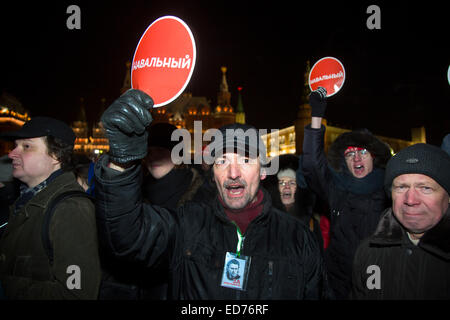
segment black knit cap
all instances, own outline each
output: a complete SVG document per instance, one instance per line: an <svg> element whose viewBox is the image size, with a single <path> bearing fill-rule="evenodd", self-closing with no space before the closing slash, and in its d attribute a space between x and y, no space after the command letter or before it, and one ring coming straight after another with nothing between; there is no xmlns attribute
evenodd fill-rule
<svg viewBox="0 0 450 320"><path fill-rule="evenodd" d="M386 166L385 179L384 183L387 193L390 194L390 190L393 180L398 176L404 174L421 174L429 176L433 179L450 194L450 157L444 150L432 145L423 143L419 143L403 149L390 159Z"/></svg>
<svg viewBox="0 0 450 320"><path fill-rule="evenodd" d="M47 136L51 136L57 138L61 140L65 143L73 146L75 142L76 137L72 129L68 125L61 121L53 118L47 117L34 117L24 124L21 129L16 131L6 132L0 134L0 138L7 140L12 140L32 138L42 137Z"/></svg>

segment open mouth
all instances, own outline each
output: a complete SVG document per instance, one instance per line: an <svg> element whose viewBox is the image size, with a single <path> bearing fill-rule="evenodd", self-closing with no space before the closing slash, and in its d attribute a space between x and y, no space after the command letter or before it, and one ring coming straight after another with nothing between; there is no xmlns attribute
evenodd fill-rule
<svg viewBox="0 0 450 320"><path fill-rule="evenodd" d="M241 197L244 193L245 187L243 184L239 183L229 183L224 186L228 197L232 198L235 197Z"/></svg>
<svg viewBox="0 0 450 320"><path fill-rule="evenodd" d="M354 173L357 174L362 174L364 171L364 166L362 165L357 165L353 167L354 169Z"/></svg>
<svg viewBox="0 0 450 320"><path fill-rule="evenodd" d="M20 167L20 163L12 162L12 166L14 169Z"/></svg>
<svg viewBox="0 0 450 320"><path fill-rule="evenodd" d="M292 195L292 193L290 192L283 192L281 195L282 199L291 199Z"/></svg>

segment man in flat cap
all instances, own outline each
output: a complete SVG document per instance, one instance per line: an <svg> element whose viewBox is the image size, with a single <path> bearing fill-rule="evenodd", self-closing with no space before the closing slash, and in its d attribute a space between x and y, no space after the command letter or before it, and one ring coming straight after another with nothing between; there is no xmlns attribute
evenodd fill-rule
<svg viewBox="0 0 450 320"><path fill-rule="evenodd" d="M450 299L450 214L449 204L450 182L450 156L438 147L421 143L405 148L395 155L387 164L385 179L385 187L392 197L392 207L385 212L374 234L359 246L354 261L352 299Z"/></svg>
<svg viewBox="0 0 450 320"><path fill-rule="evenodd" d="M61 121L46 117L36 117L25 123L19 131L3 133L1 138L15 141L15 147L8 155L12 160L13 176L22 182L20 196L11 207L9 219L0 241L0 284L3 288L6 298L23 300L34 299L96 299L101 279L94 206L89 199L78 197L67 198L58 202L48 225L44 223L45 212L54 198L66 191L82 190L71 170L75 135L71 128ZM50 239L51 257L45 247L43 239Z"/></svg>

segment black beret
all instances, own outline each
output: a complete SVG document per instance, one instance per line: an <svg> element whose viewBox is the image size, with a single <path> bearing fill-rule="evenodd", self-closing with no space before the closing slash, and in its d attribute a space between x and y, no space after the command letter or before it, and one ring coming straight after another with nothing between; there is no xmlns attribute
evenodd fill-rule
<svg viewBox="0 0 450 320"><path fill-rule="evenodd" d="M7 140L11 140L33 138L41 137L46 136L53 136L54 138L58 138L68 145L74 145L76 137L74 132L68 125L61 121L53 118L47 117L34 117L24 124L20 130L2 133L0 137Z"/></svg>

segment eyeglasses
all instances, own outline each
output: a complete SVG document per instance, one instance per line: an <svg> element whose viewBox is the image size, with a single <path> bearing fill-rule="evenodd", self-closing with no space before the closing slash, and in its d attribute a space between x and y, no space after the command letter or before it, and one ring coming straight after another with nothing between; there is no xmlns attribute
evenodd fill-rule
<svg viewBox="0 0 450 320"><path fill-rule="evenodd" d="M296 185L296 181L290 180L292 181L285 181L281 180L278 182L279 186L283 186L283 187L287 185L291 187L295 187L297 184Z"/></svg>
<svg viewBox="0 0 450 320"><path fill-rule="evenodd" d="M366 149L363 149L359 148L359 149L346 152L344 155L345 158L347 159L354 158L356 155L357 154L359 155L361 159L365 159L369 156L370 152Z"/></svg>

